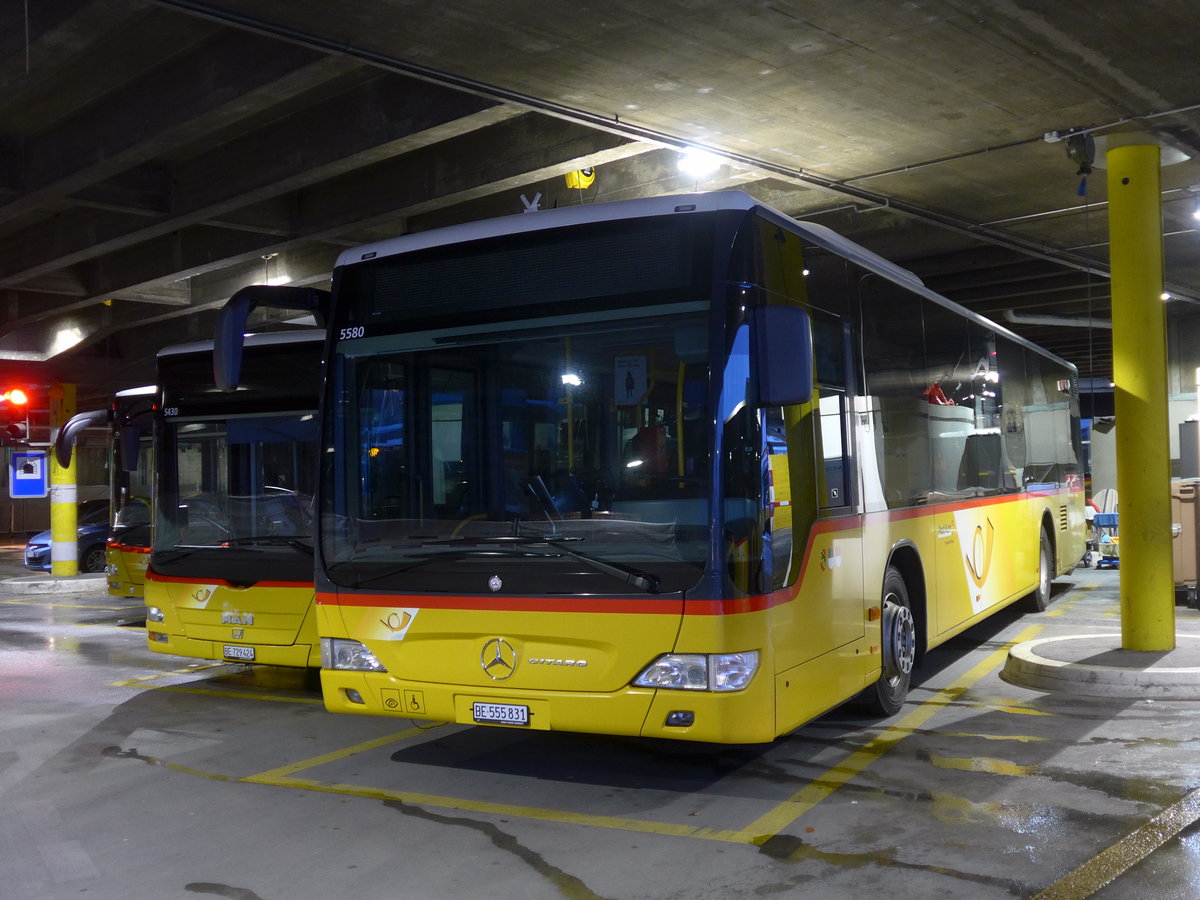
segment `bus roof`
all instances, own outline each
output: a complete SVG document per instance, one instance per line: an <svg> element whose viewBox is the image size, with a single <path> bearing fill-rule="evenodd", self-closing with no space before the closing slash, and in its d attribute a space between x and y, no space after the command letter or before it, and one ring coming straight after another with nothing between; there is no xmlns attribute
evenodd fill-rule
<svg viewBox="0 0 1200 900"><path fill-rule="evenodd" d="M402 236L344 251L339 257L337 266L438 246L442 246L499 236L605 221L724 210L759 210L769 218L776 220L814 244L913 287L923 284L917 275L857 244L823 225L794 219L763 204L742 191L717 191L572 206L490 219Z"/></svg>
<svg viewBox="0 0 1200 900"><path fill-rule="evenodd" d="M588 204L537 211L461 224L397 237L343 251L338 257L337 267L424 249L497 237L606 221L731 210L755 211L798 235L803 239L980 323L1072 369L1074 365L1001 325L928 288L916 274L843 236L824 225L795 219L764 204L743 191L715 191Z"/></svg>
<svg viewBox="0 0 1200 900"><path fill-rule="evenodd" d="M325 329L306 329L293 331L245 334L244 346L248 348L289 344L293 343L323 341L326 335ZM199 352L212 352L214 343L212 339L168 346L158 350L157 357L171 356Z"/></svg>
<svg viewBox="0 0 1200 900"><path fill-rule="evenodd" d="M152 395L157 392L157 385L143 385L143 386L125 389L113 393L115 398L126 398Z"/></svg>

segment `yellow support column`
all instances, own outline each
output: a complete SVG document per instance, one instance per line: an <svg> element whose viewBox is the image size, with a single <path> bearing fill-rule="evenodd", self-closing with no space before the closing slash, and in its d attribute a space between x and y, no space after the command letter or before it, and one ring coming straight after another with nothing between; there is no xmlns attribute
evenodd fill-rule
<svg viewBox="0 0 1200 900"><path fill-rule="evenodd" d="M1123 649L1139 651L1169 651L1175 648L1175 610L1171 528L1169 439L1165 320L1163 304L1163 265L1159 147L1142 137L1142 142L1113 147L1106 153L1112 302L1120 562L1120 591Z"/></svg>
<svg viewBox="0 0 1200 900"><path fill-rule="evenodd" d="M74 459L78 454L73 454L70 466L64 468L58 464L55 453L49 454L50 464L51 540L51 574L56 577L77 575L78 569L76 479ZM76 396L75 385L56 382L51 387L49 393L51 417L51 439L57 436L59 430L75 414Z"/></svg>

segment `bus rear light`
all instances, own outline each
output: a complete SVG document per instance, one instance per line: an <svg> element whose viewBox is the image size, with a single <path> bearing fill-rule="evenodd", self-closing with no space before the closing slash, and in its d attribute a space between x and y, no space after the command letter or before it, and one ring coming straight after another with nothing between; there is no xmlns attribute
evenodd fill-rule
<svg viewBox="0 0 1200 900"><path fill-rule="evenodd" d="M729 654L664 654L644 669L633 682L635 686L685 690L704 690L722 692L741 690L748 685L757 668L759 655L756 650Z"/></svg>
<svg viewBox="0 0 1200 900"><path fill-rule="evenodd" d="M340 670L386 672L385 668L368 648L359 642L347 639L331 638L321 638L321 660L322 668Z"/></svg>

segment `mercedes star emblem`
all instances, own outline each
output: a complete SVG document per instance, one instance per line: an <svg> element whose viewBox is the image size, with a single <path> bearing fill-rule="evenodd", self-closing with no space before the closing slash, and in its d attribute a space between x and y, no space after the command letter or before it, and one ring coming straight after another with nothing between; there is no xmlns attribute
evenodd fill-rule
<svg viewBox="0 0 1200 900"><path fill-rule="evenodd" d="M514 674L517 662L516 653L512 645L502 638L492 638L485 643L482 650L480 660L483 671L493 680L506 680Z"/></svg>

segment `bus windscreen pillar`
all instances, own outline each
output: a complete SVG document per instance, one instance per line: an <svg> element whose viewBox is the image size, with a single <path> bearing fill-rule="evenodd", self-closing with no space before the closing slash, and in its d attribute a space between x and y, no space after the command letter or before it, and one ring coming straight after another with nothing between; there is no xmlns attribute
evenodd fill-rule
<svg viewBox="0 0 1200 900"><path fill-rule="evenodd" d="M75 576L78 572L76 473L74 461L78 454L74 454L70 466L60 466L55 454L50 454L51 574L56 577ZM75 385L55 382L49 390L52 439L75 413L76 397Z"/></svg>
<svg viewBox="0 0 1200 900"><path fill-rule="evenodd" d="M1142 137L1142 143L1111 146L1106 155L1109 217L1118 503L1120 546L1120 591L1123 650L1168 651L1175 647L1173 562L1171 540L1170 473L1161 209L1160 148Z"/></svg>

